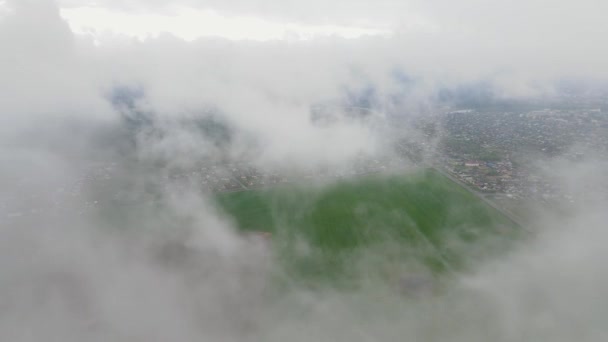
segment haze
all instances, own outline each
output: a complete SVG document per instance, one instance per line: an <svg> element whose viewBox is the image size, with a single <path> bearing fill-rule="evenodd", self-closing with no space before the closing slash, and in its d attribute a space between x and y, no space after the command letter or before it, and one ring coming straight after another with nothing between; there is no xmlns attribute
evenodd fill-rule
<svg viewBox="0 0 608 342"><path fill-rule="evenodd" d="M608 88L608 2L599 0L427 1L411 0L297 1L185 0L0 0L0 277L0 341L396 341L605 341L607 337L608 272L606 243ZM497 256L453 238L446 247L466 250L471 261L465 270L450 270L437 293L405 296L376 274L368 264L394 245L367 250L352 264L361 265L352 289L300 284L260 237L241 233L238 220L218 205L217 195L285 181L319 193L344 180L357 182L361 174L412 174L427 167L439 170L517 220L526 236ZM266 293L268 277L281 280L277 295ZM429 273L420 262L399 266L413 273ZM286 227L295 223L282 221L281 203L275 203L271 214ZM293 248L304 255L311 249L304 242ZM353 217L369 210L356 208Z"/></svg>

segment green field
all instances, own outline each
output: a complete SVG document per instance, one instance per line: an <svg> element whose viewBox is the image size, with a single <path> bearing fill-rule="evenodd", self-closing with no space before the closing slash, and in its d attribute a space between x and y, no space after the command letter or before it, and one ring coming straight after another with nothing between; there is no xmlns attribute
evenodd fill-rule
<svg viewBox="0 0 608 342"><path fill-rule="evenodd" d="M217 194L217 201L221 210L234 219L237 226L244 231L271 231L273 244L281 262L295 275L315 276L336 278L354 274L361 270L362 265L372 265L375 269L394 264L414 264L435 274L465 269L476 257L497 249L497 241L509 240L517 230L513 223L463 188L432 169L403 175L374 175L326 185L286 185L258 190Z"/></svg>

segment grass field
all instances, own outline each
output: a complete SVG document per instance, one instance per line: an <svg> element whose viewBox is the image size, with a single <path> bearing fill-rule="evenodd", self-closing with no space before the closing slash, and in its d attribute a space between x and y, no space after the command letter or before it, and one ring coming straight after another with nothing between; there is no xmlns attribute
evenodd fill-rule
<svg viewBox="0 0 608 342"><path fill-rule="evenodd" d="M447 270L465 268L469 260L496 247L495 241L501 240L517 231L512 223L500 213L485 204L465 189L433 170L429 169L405 175L376 175L339 182L324 186L287 185L259 190L218 194L217 199L220 208L233 218L242 231L266 231L272 233L273 243L281 261L297 274L311 276L333 277L351 274L357 270L364 259L380 265L415 263L439 275Z"/></svg>

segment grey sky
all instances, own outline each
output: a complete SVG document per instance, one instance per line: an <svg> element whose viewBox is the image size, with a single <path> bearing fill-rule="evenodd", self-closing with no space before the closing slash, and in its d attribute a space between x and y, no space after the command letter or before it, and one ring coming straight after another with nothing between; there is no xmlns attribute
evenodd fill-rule
<svg viewBox="0 0 608 342"><path fill-rule="evenodd" d="M529 75L538 74L538 78L575 76L592 77L606 77L608 70L604 61L608 52L603 44L598 44L608 33L608 25L602 16L608 9L608 3L600 0L566 1L551 1L543 0L487 1L473 0L451 1L436 0L430 1L411 0L349 1L277 1L271 0L249 1L149 1L143 0L121 1L91 1L95 6L126 13L171 13L171 9L210 9L226 15L244 15L271 21L295 23L303 25L342 25L383 29L394 33L389 43L391 52L406 64L411 59L422 58L426 65L412 65L413 70L428 67L432 64L432 69L450 69L454 72L463 68L465 75L486 68L494 71L507 69L511 72L520 72ZM81 7L83 3L66 1L59 4Z"/></svg>
<svg viewBox="0 0 608 342"><path fill-rule="evenodd" d="M88 3L77 1L8 1L2 6L9 9L0 23L0 40L8 52L0 56L0 69L6 77L0 81L7 95L0 105L5 113L3 121L27 125L31 118L73 115L84 112L97 119L111 120L115 116L103 95L117 84L141 84L146 90L146 105L163 115L173 116L210 106L218 107L241 129L265 143L269 159L279 160L290 154L326 159L352 154L365 147L373 148L376 139L363 128L347 123L335 132L326 132L309 124L309 106L339 98L345 87L357 89L373 85L380 100L399 94L404 97L406 110L428 102L439 88L483 81L494 88L498 97L521 97L551 94L556 83L565 78L600 80L608 78L608 50L602 42L608 25L601 17L605 2L588 0L576 2L522 1L497 2L477 1L371 1L303 2L189 1L161 2L147 1L96 1ZM319 23L334 25L356 25L362 17L369 27L380 26L391 29L392 34L349 39L331 35L305 40L240 41L215 36L186 41L171 32L146 39L135 40L126 32L99 31L94 34L74 34L60 15L61 8L84 8L84 3L129 17L145 12L165 17L168 8L199 8L294 23L307 27L311 15ZM414 81L405 87L394 75L396 69ZM408 19L419 21L420 25L408 26ZM154 19L146 23L154 30ZM251 29L244 20L242 30Z"/></svg>
<svg viewBox="0 0 608 342"><path fill-rule="evenodd" d="M551 94L559 80L571 78L593 81L608 79L608 50L602 42L607 24L601 17L605 3L588 0L575 3L535 1L488 2L467 0L458 2L384 1L330 2L260 2L255 6L248 2L162 2L187 13L190 8L214 9L220 13L236 12L266 20L287 21L305 27L312 25L355 25L364 13L368 27L380 26L390 28L391 34L362 36L351 40L331 34L309 39L245 41L213 37L186 40L172 32L136 39L122 31L72 32L68 22L61 17L61 8L86 8L85 2L20 1L4 1L5 10L0 23L0 42L8 51L0 56L0 70L5 77L0 81L5 96L1 103L4 137L18 135L16 127L29 127L34 121L71 117L108 121L116 120L116 114L105 97L116 85L137 85L145 88L146 98L141 104L162 116L175 117L211 107L219 108L237 128L264 146L263 158L274 163L290 158L297 163L346 159L364 150L368 152L378 148L383 138L358 123L346 122L334 128L315 128L309 120L311 106L341 99L345 89L358 90L373 86L380 106L386 105L396 95L403 99L400 108L391 108L403 115L417 114L417 109L428 107L439 89L479 83L492 87L495 95L501 97L525 97ZM142 12L166 16L167 6L159 7L160 2L134 1L96 1L89 4L126 16L127 21ZM237 19L231 30L250 30L248 22ZM320 20L313 24L306 17L315 10L325 14L312 16ZM408 85L395 77L395 71L408 76ZM420 26L407 26L409 17L420 21ZM154 31L154 18L146 24Z"/></svg>

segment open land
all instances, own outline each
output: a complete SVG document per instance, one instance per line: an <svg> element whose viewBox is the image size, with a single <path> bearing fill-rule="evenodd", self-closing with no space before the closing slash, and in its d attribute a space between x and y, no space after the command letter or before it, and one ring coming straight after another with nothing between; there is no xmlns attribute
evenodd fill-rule
<svg viewBox="0 0 608 342"><path fill-rule="evenodd" d="M282 260L293 269L309 275L331 276L356 272L359 262L373 251L373 255L383 263L408 261L420 263L437 274L465 268L474 254L487 252L495 247L493 242L515 234L518 230L516 224L467 190L433 169L426 169L408 174L376 174L348 180L343 180L331 185L320 186L298 183L241 192L218 193L217 200L220 208L234 218L238 227L245 232L269 232ZM307 248L297 248L302 242Z"/></svg>

